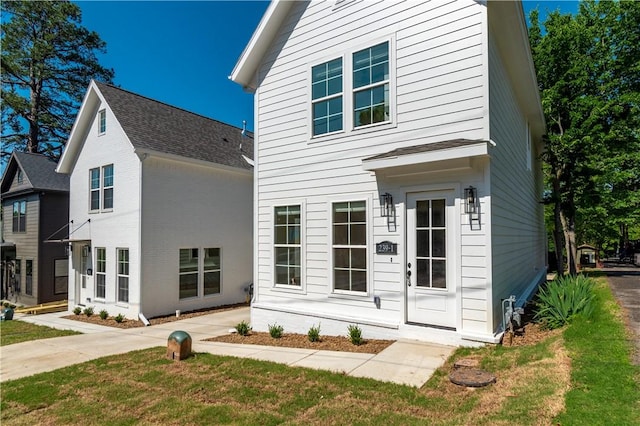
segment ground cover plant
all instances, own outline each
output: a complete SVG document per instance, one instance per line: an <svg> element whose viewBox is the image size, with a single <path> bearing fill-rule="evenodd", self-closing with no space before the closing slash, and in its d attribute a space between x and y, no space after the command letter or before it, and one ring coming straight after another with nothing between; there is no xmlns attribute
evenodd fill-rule
<svg viewBox="0 0 640 426"><path fill-rule="evenodd" d="M18 320L0 322L0 346L2 346L34 340L80 334L78 332L67 330L59 330L43 326L41 326Z"/></svg>

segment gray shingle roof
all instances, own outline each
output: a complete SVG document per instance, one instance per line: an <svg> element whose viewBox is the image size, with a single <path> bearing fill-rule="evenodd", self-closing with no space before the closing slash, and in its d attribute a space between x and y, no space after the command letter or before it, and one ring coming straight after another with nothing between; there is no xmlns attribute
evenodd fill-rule
<svg viewBox="0 0 640 426"><path fill-rule="evenodd" d="M487 143L487 141L481 140L455 139L456 140L451 140L426 144L400 148L381 154L366 158L365 161L372 160L376 160L412 154L455 148L483 143Z"/></svg>
<svg viewBox="0 0 640 426"><path fill-rule="evenodd" d="M54 191L69 192L69 176L55 172L57 163L52 160L48 157L42 154L38 154L14 151L6 170L2 182L2 191L4 195L8 195L10 186L18 166L22 169L31 189L41 191ZM26 188L18 190L21 192Z"/></svg>
<svg viewBox="0 0 640 426"><path fill-rule="evenodd" d="M195 159L248 170L253 169L241 156L253 159L253 135L247 131L247 137L242 137L241 129L194 113L159 102L107 84L96 82L97 86L133 145L138 148Z"/></svg>

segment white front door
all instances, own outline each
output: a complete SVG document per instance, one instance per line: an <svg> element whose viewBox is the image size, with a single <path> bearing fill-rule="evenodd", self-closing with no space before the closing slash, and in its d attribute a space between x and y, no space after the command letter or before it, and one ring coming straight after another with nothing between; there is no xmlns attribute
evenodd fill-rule
<svg viewBox="0 0 640 426"><path fill-rule="evenodd" d="M430 191L432 192L407 193L407 263L406 268L407 322L447 327L456 327L456 286L454 254L455 250L454 226L455 222L455 199L453 193L442 191Z"/></svg>
<svg viewBox="0 0 640 426"><path fill-rule="evenodd" d="M74 301L76 305L85 305L85 302L88 296L87 280L87 271L89 259L89 250L88 246L78 245L73 245L73 254L75 277L75 289L74 293L75 299Z"/></svg>

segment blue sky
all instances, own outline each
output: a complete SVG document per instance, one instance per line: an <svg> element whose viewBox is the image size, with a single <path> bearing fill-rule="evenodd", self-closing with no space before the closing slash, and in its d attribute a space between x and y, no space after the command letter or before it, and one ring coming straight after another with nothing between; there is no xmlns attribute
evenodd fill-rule
<svg viewBox="0 0 640 426"><path fill-rule="evenodd" d="M268 5L268 1L77 1L83 12L83 26L98 33L107 44L107 54L100 57L102 65L115 69L115 84L127 90L240 127L245 119L249 129L253 130L253 95L244 92L240 86L228 80L228 76L254 31ZM525 1L524 6L526 13L538 5L542 16L545 11L559 8L564 12L576 13L577 1Z"/></svg>

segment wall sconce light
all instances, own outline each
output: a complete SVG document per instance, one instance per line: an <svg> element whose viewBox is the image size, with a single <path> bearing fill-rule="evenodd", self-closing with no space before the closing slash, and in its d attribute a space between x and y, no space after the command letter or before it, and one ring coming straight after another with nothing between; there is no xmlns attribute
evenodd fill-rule
<svg viewBox="0 0 640 426"><path fill-rule="evenodd" d="M394 214L393 209L393 200L392 195L388 193L381 194L380 199L381 216L389 218L390 217Z"/></svg>
<svg viewBox="0 0 640 426"><path fill-rule="evenodd" d="M477 190L474 186L470 186L464 189L464 195L466 202L465 209L465 213L470 214L475 214L479 212L479 202L477 194Z"/></svg>

